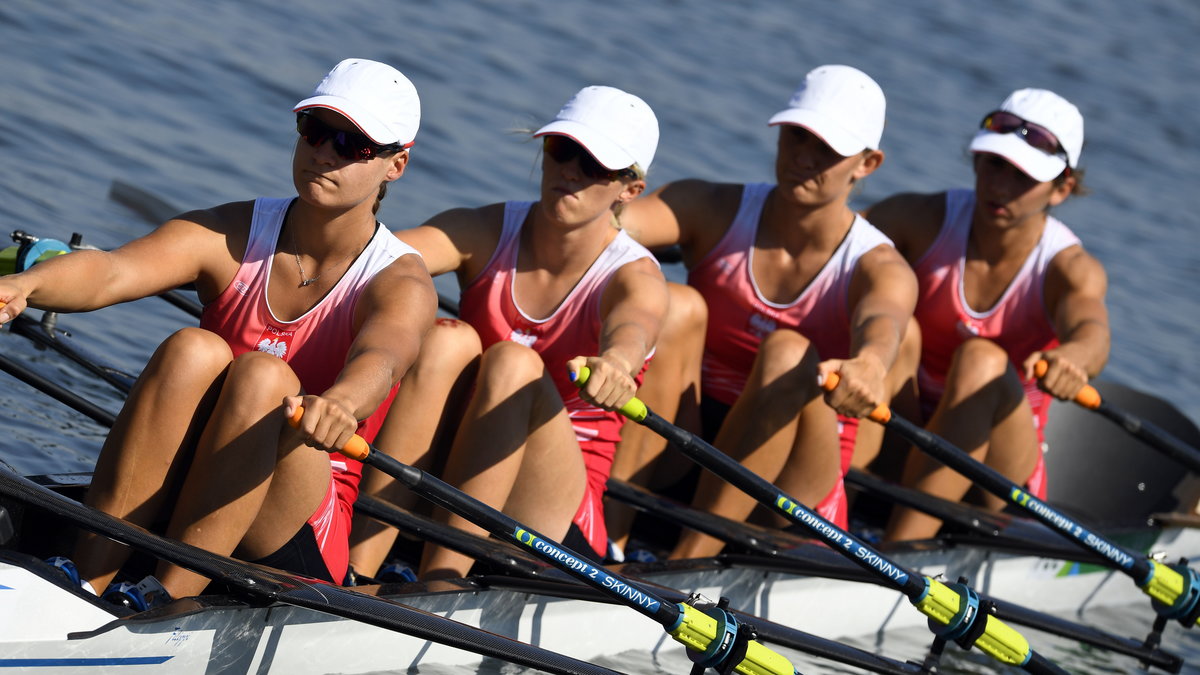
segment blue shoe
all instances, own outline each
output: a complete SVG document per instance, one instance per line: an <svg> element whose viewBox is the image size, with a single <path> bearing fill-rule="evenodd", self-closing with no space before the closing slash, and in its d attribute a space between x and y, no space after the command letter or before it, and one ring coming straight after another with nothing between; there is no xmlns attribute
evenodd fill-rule
<svg viewBox="0 0 1200 675"><path fill-rule="evenodd" d="M645 549L631 549L626 555L626 562L650 563L658 561L658 556L651 552Z"/></svg>
<svg viewBox="0 0 1200 675"><path fill-rule="evenodd" d="M417 578L416 574L409 566L405 565L398 561L392 561L382 566L376 576L377 580L384 583L401 583L416 582Z"/></svg>
<svg viewBox="0 0 1200 675"><path fill-rule="evenodd" d="M87 581L82 579L75 564L68 558L61 556L55 556L45 560L46 563L60 571L65 576L72 586L81 588L95 595L95 591Z"/></svg>
<svg viewBox="0 0 1200 675"><path fill-rule="evenodd" d="M167 591L155 577L147 576L137 584L126 582L113 583L109 585L102 597L105 601L141 612L168 604L172 599Z"/></svg>

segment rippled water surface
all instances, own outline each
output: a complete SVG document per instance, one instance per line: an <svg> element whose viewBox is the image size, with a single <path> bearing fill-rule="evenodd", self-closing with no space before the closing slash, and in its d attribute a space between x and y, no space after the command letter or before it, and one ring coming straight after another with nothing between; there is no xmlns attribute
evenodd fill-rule
<svg viewBox="0 0 1200 675"><path fill-rule="evenodd" d="M775 133L764 125L809 68L824 63L850 63L875 76L888 96L885 166L867 181L855 204L862 207L896 191L933 191L972 184L964 147L980 117L1018 86L1052 88L1078 104L1086 119L1088 141L1082 158L1094 195L1067 203L1058 213L1107 267L1115 347L1105 377L1160 394L1200 420L1200 368L1195 357L1200 277L1200 220L1196 213L1200 60L1194 48L1200 5L1186 0L1021 2L720 2L461 2L292 1L288 3L7 0L0 7L0 147L5 173L0 228L67 240L76 231L93 245L115 246L147 231L149 224L107 196L113 180L136 185L183 209L255 197L290 195L291 108L338 59L357 55L391 62L411 77L423 97L423 124L408 172L386 200L381 219L393 229L409 227L446 208L535 196L535 149L512 130L536 126L586 84L612 84L645 97L660 118L662 138L650 185L690 176L731 181L771 180ZM90 469L103 436L102 429L6 377L0 384L4 429L0 437L0 458L25 473ZM119 367L136 373L159 341L188 320L184 314L155 298L60 321L83 346ZM12 335L0 334L0 350L112 411L120 401L107 386ZM1087 672L1124 671L1133 666L1062 645L1066 665ZM1097 618L1127 632L1140 632L1146 611ZM625 670L654 671L639 655L618 655L608 665ZM1195 638L1174 631L1167 645L1200 656ZM989 669L966 660L963 670Z"/></svg>

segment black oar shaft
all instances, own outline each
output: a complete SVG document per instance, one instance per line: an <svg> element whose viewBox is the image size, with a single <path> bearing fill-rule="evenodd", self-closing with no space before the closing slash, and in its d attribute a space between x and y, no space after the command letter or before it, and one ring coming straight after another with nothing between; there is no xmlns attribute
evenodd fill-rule
<svg viewBox="0 0 1200 675"><path fill-rule="evenodd" d="M630 581L587 562L583 557L531 530L501 512L466 494L424 471L398 461L372 447L363 462L393 477L418 495L478 525L497 537L514 541L588 585L627 605L668 629L677 623L680 613L677 605L663 601L651 592Z"/></svg>
<svg viewBox="0 0 1200 675"><path fill-rule="evenodd" d="M67 499L22 477L0 470L0 493L28 504L67 518L84 528L141 550L215 580L219 580L255 595L400 632L422 639L554 673L588 675L614 675L614 671L513 640L436 615L418 610L376 596L367 596L339 586L319 584L216 554L154 534L92 508Z"/></svg>
<svg viewBox="0 0 1200 675"><path fill-rule="evenodd" d="M1185 443L1154 424L1106 402L1102 401L1094 410L1114 422L1139 439L1170 457L1194 472L1200 474L1200 451Z"/></svg>
<svg viewBox="0 0 1200 675"><path fill-rule="evenodd" d="M5 356L0 355L0 369L27 384L41 391L92 419L103 426L112 427L116 419L114 415L89 401L52 382Z"/></svg>
<svg viewBox="0 0 1200 675"><path fill-rule="evenodd" d="M641 423L665 438L687 456L704 468L720 476L761 503L771 506L805 528L840 552L852 552L851 560L879 577L883 582L900 591L915 602L926 589L923 577L910 571L878 554L856 537L837 528L781 491L772 484L696 436L668 422L652 411L648 411Z"/></svg>
<svg viewBox="0 0 1200 675"><path fill-rule="evenodd" d="M884 424L890 429L900 434L937 460L968 477L985 490L1021 508L1040 521L1074 541L1079 545L1100 555L1141 585L1153 571L1144 557L1135 554L1101 536L1094 534L1072 519L1029 494L1001 473L974 458L939 436L903 418L893 415Z"/></svg>

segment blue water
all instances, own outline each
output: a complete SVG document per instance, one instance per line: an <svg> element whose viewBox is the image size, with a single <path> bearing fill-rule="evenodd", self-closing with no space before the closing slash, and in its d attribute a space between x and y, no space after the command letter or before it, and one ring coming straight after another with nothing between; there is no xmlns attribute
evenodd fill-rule
<svg viewBox="0 0 1200 675"><path fill-rule="evenodd" d="M362 56L391 62L411 77L423 97L424 121L407 175L391 191L380 218L394 229L413 226L445 208L536 196L535 149L512 130L535 127L582 85L609 84L638 93L659 116L662 138L650 185L690 176L729 181L771 180L775 133L764 125L807 71L821 63L848 63L874 75L888 96L887 161L855 198L860 207L898 191L933 191L972 184L964 147L980 117L1018 86L1053 88L1077 104L1086 118L1087 142L1082 160L1093 195L1069 202L1057 211L1108 269L1114 352L1104 376L1172 400L1193 419L1200 419L1200 367L1193 355L1200 307L1200 222L1192 201L1200 182L1194 152L1200 145L1200 59L1194 50L1200 4L1187 0L966 3L946 1L708 2L393 2L293 0L289 3L8 0L0 6L0 152L5 171L0 228L65 239L77 231L96 246L115 246L147 231L148 224L107 197L112 180L134 184L186 209L259 196L291 194L292 105L341 57ZM0 458L23 472L89 470L103 436L102 428L2 376ZM112 364L136 372L160 340L188 320L186 315L153 298L87 315L62 317L61 325ZM0 349L112 411L120 405L112 389L15 336L0 333ZM1094 673L1106 670L1085 659L1073 664ZM1176 646L1195 650L1194 637L1178 638Z"/></svg>

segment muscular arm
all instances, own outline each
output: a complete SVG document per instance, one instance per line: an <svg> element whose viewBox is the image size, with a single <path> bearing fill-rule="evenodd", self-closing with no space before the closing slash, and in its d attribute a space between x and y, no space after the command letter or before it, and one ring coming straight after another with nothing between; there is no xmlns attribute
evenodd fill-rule
<svg viewBox="0 0 1200 675"><path fill-rule="evenodd" d="M624 206L619 217L622 228L643 245L652 249L679 244L683 251L685 263L690 266L710 250L731 223L740 200L741 186L734 184L717 184L699 180L690 179L667 184L650 194L631 201Z"/></svg>
<svg viewBox="0 0 1200 675"><path fill-rule="evenodd" d="M580 355L568 363L568 368L576 374L585 364L593 372L582 393L587 400L605 409L617 409L636 393L634 379L656 342L667 307L668 298L665 280L660 270L649 259L642 259L625 265L615 273L605 289L601 309L603 321L600 339L600 355Z"/></svg>
<svg viewBox="0 0 1200 675"><path fill-rule="evenodd" d="M901 341L916 304L917 284L912 270L896 249L889 246L879 246L860 258L851 286L850 299L852 308L850 358L845 360L832 359L822 362L819 367L819 373L839 372L841 382L836 390L828 394L829 404L843 414L861 416L868 414L876 407L887 400L886 377L897 356Z"/></svg>
<svg viewBox="0 0 1200 675"><path fill-rule="evenodd" d="M945 216L945 193L925 194L905 193L891 196L866 209L862 215L892 240L896 248L909 264L915 264L926 252L938 234Z"/></svg>
<svg viewBox="0 0 1200 675"><path fill-rule="evenodd" d="M284 398L284 414L290 417L297 406L304 406L305 412L300 424L300 431L308 443L323 450L330 451L343 447L354 432L358 421L369 417L385 399L392 386L406 373L417 357L422 339L433 323L437 305L436 292L420 258L406 254L374 277L355 306L355 319L358 331L347 354L345 364L332 386L322 393Z"/></svg>
<svg viewBox="0 0 1200 675"><path fill-rule="evenodd" d="M19 274L11 275L0 280L0 300L8 304L0 314L0 322L9 320L29 306L56 311L87 311L156 294L187 283L195 282L202 296L219 294L222 274L232 274L238 264L229 249L229 232L238 226L237 216L246 208L244 204L230 204L208 210L191 212L167 221L148 235L132 241L113 251L80 251L53 258Z"/></svg>
<svg viewBox="0 0 1200 675"><path fill-rule="evenodd" d="M1071 399L1087 381L1100 373L1107 361L1111 338L1105 301L1107 277L1103 266L1078 245L1061 251L1053 260L1048 271L1044 292L1046 304L1052 318L1060 343L1056 348L1030 355L1023 364L1026 377L1032 377L1034 365L1042 358L1051 366L1041 381L1042 388L1058 398Z"/></svg>
<svg viewBox="0 0 1200 675"><path fill-rule="evenodd" d="M495 204L479 208L456 208L440 213L416 228L397 231L396 236L420 252L430 275L435 276L449 272L458 272L460 279L471 279L478 274L491 256L498 241L503 217L504 204Z"/></svg>

